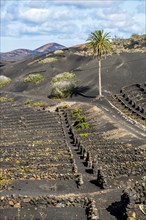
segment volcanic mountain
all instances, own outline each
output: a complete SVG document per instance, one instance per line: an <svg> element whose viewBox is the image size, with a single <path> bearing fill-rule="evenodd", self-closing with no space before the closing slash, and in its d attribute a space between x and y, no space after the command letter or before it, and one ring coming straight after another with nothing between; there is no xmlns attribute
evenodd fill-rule
<svg viewBox="0 0 146 220"><path fill-rule="evenodd" d="M59 44L55 43L49 43L47 44L46 44L34 50L24 49L17 49L9 52L1 53L0 54L0 60L3 61L14 61L21 60L28 57L28 58L30 57L46 54L46 53L56 51L54 50L64 49L65 47Z"/></svg>
<svg viewBox="0 0 146 220"><path fill-rule="evenodd" d="M50 43L46 44L34 50L37 52L43 53L43 54L55 51L55 50L64 49L65 49L65 46L55 43Z"/></svg>

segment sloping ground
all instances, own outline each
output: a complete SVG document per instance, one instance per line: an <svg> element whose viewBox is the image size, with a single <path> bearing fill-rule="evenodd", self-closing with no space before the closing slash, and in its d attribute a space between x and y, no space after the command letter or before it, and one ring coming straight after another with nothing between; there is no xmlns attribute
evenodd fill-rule
<svg viewBox="0 0 146 220"><path fill-rule="evenodd" d="M27 57L30 57L39 55L41 54L37 51L35 51L24 49L16 49L18 50L14 50L10 52L0 53L0 57L1 61L12 61L10 62L14 61L21 60Z"/></svg>
<svg viewBox="0 0 146 220"><path fill-rule="evenodd" d="M65 106L59 107L57 112L52 111L55 106L45 108L35 108L21 101L17 102L3 101L1 104L1 138L0 145L1 156L0 160L1 166L0 179L1 190L0 194L1 204L1 210L0 219L10 219L14 218L19 219L31 219L29 218L40 219L58 220L63 219L68 220L89 219L117 219L122 220L126 219L125 212L126 203L121 200L122 190L134 180L140 180L145 173L145 167L144 156L145 148L139 147L143 145L145 140L134 135L118 123L109 118L100 108L81 103L69 104L67 110ZM82 114L86 116L90 128L77 130L73 127L74 119L71 114L72 110L82 108ZM81 137L80 133L87 133L89 137Z"/></svg>
<svg viewBox="0 0 146 220"><path fill-rule="evenodd" d="M118 55L109 56L103 63L102 73L103 91L105 98L98 100L94 99L98 93L97 86L98 79L97 74L97 61L91 57L83 55L78 49L73 48L58 54L49 54L15 63L11 63L1 68L2 75L6 75L12 79L10 84L1 89L1 109L0 123L1 121L0 162L1 166L0 173L0 182L1 190L0 194L1 206L0 219L29 219L70 220L89 219L124 220L133 215L139 220L145 220L145 184L146 164L145 156L146 152L145 141L145 53L125 53ZM70 98L68 98L64 104L58 100L50 100L47 98L50 93L50 82L53 76L61 72L75 72L78 86ZM86 122L86 127L79 130L74 126L77 118L72 116L73 109L81 109L81 114ZM33 73L38 73L43 75L43 79L40 83L36 84L24 82L24 78ZM131 183L139 183L138 187L132 186ZM122 191L128 187L128 188L122 196ZM55 59L52 63L52 58Z"/></svg>
<svg viewBox="0 0 146 220"><path fill-rule="evenodd" d="M146 124L145 119L146 121L146 81L145 83L139 84L135 84L125 87L124 87L120 90L120 94L110 96L109 99L113 104L115 106L120 110L126 115L130 118L139 123L145 126Z"/></svg>
<svg viewBox="0 0 146 220"><path fill-rule="evenodd" d="M1 109L1 144L0 148L1 154L1 173L0 171L1 178L0 182L1 190L1 210L0 219L11 219L15 218L22 219L28 219L32 218L39 219L69 219L68 216L73 216L73 219L86 219L86 214L85 210L89 202L84 196L81 198L77 196L77 198L63 198L64 194L69 193L73 193L77 189L78 179L80 175L77 170L74 169L75 163L71 150L66 141L60 118L57 113L41 112L15 103L3 102ZM62 194L59 199L54 196Z"/></svg>
<svg viewBox="0 0 146 220"><path fill-rule="evenodd" d="M35 94L42 95L46 97L50 95L50 83L52 78L57 74L64 72L73 72L76 74L77 84L77 88L72 95L71 100L86 100L88 101L97 95L98 93L97 87L98 83L98 69L97 60L92 57L79 55L80 51L78 55L75 53L79 50L75 49L71 49L67 50L64 50L62 54L50 54L26 60L19 62L13 63L1 68L2 74L12 78L12 82L8 86L4 88L6 91L15 92L23 92L29 94ZM105 95L109 92L119 93L120 88L136 83L141 83L145 81L145 53L122 53L124 54L108 56L106 60L103 60L102 71L102 75L103 91ZM44 80L38 84L24 83L24 78L27 74L38 73L43 74ZM57 59L56 61L43 63L42 61L47 58L53 58Z"/></svg>
<svg viewBox="0 0 146 220"><path fill-rule="evenodd" d="M87 117L87 123L89 123L89 128L82 129L78 130L72 126L76 122L76 117L73 119L68 111L66 116L71 127L70 131L73 136L74 141L78 146L79 150L83 156L89 168L93 168L93 172L101 176L102 172L103 184L107 184L106 177L108 180L109 176L111 181L112 178L112 184L114 184L114 179L119 176L144 175L146 166L145 162L143 163L145 155L137 154L137 147L141 144L141 145L145 143L144 140L139 140L139 138L135 137L122 127L120 123L114 122L108 117L98 108L92 108L86 105L81 108L82 110L82 114ZM72 108L78 109L79 105L75 104ZM89 134L82 138L82 133Z"/></svg>

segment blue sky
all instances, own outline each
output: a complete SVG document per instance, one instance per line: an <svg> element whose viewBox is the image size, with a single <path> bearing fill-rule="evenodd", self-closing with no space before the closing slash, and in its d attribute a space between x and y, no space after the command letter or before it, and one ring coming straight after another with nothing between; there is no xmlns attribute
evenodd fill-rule
<svg viewBox="0 0 146 220"><path fill-rule="evenodd" d="M143 34L146 32L145 28L146 12L146 4L145 0L87 0L23 0L1 0L1 52L11 51L11 50L20 48L35 49L38 47L51 42L55 42L67 46L71 46L85 42L91 32L95 30L102 29L108 32L111 32L111 37L118 36L124 38L129 37L132 33Z"/></svg>

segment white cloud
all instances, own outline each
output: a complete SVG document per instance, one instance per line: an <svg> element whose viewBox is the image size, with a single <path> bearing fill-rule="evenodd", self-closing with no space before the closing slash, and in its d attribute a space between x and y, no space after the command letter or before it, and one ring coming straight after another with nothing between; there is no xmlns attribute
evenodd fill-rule
<svg viewBox="0 0 146 220"><path fill-rule="evenodd" d="M71 5L75 7L85 8L89 7L87 8L92 8L97 6L105 8L111 6L114 2L114 0L90 0L91 1L85 0L77 0L79 1L75 0L77 1L73 0L53 0L53 2L57 5Z"/></svg>
<svg viewBox="0 0 146 220"><path fill-rule="evenodd" d="M10 1L6 0L2 2L2 11L1 15L2 23L2 36L24 37L24 36L33 39L38 36L43 39L46 37L47 41L46 44L50 41L57 41L57 42L61 39L62 44L66 42L71 45L76 41L77 43L86 41L90 32L99 29L103 29L106 31L110 31L112 36L116 35L126 37L134 32L139 34L145 32L145 14L142 9L140 1L118 0L104 0L100 1L96 0L92 1L54 0L41 0L43 1L33 0L17 1L12 0ZM143 1L141 1L141 2L143 6Z"/></svg>
<svg viewBox="0 0 146 220"><path fill-rule="evenodd" d="M19 17L20 19L24 19L28 21L35 22L45 22L46 20L47 18L48 20L49 14L49 10L47 9L41 9L31 8L33 9L29 9L25 11L21 9L19 12Z"/></svg>

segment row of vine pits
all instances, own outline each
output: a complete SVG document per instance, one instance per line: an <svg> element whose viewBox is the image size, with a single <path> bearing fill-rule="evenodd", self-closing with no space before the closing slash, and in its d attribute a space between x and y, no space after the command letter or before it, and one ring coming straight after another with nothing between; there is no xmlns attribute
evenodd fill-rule
<svg viewBox="0 0 146 220"><path fill-rule="evenodd" d="M2 125L0 148L0 162L1 168L0 173L1 185L1 212L2 219L6 217L10 220L12 216L21 219L28 219L28 214L38 219L60 219L68 219L70 215L74 220L83 219L116 219L115 215L111 216L111 208L115 209L119 211L119 215L126 219L122 211L120 202L122 191L124 188L124 181L130 181L131 178L139 178L143 173L141 152L146 149L142 147L138 149L136 145L132 146L135 142L135 138L129 134L125 136L129 138L130 142L124 141L125 135L124 131L117 129L117 125L112 123L102 113L100 109L95 112L92 106L80 104L73 105L69 108L55 112L46 111L34 109L17 103L12 104L4 102L1 109L2 113L0 117L0 122ZM76 117L72 117L72 111L75 109L81 109L80 114L83 116L79 119L84 123L83 127L76 129ZM130 167L122 170L122 163L120 157L128 166L128 161L132 160ZM120 206L111 206L114 201L119 201ZM98 169L99 163L102 168L102 172L98 173ZM134 165L135 170L129 170ZM110 140L111 134L115 138ZM117 138L115 132L119 132ZM94 197L92 201L88 198Z"/></svg>

